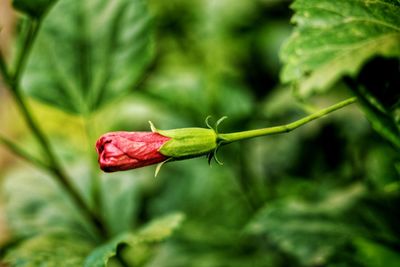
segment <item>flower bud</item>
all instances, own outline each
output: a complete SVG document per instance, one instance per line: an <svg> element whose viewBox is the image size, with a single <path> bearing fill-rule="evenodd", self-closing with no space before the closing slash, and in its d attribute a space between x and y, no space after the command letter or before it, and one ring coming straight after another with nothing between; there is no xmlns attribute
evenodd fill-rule
<svg viewBox="0 0 400 267"><path fill-rule="evenodd" d="M114 132L108 133L100 137L96 144L96 149L99 155L99 160L100 168L107 172L119 171L137 168L158 163L162 163L168 160L179 160L191 158L213 153L217 146L217 136L214 130L202 128L187 128L168 130L156 130L152 124L152 132Z"/></svg>

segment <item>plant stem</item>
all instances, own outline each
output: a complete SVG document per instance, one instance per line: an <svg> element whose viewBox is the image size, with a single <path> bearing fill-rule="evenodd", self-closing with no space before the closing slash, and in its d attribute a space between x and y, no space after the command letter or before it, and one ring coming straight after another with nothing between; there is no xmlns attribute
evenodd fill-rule
<svg viewBox="0 0 400 267"><path fill-rule="evenodd" d="M7 69L7 65L6 64L5 59L0 49L0 72L3 77L5 84L9 84L9 74Z"/></svg>
<svg viewBox="0 0 400 267"><path fill-rule="evenodd" d="M37 34L41 25L41 21L40 21L33 19L29 19L28 21L28 25L27 34L24 41L22 48L19 51L19 53L16 58L17 58L16 66L15 68L15 72L12 78L12 82L15 83L19 84L21 75L24 69L30 53L34 42L37 36Z"/></svg>
<svg viewBox="0 0 400 267"><path fill-rule="evenodd" d="M31 155L24 150L12 141L2 136L0 136L0 144L2 144L5 146L14 153L24 159L36 166L37 166L45 170L48 170L51 166Z"/></svg>
<svg viewBox="0 0 400 267"><path fill-rule="evenodd" d="M21 75L23 72L33 44L41 24L41 22L36 20L30 19L28 23L27 35L24 41L22 48L17 56L16 66L14 75L10 75L4 65L4 72L2 65L1 69L6 81L13 96L27 124L38 141L46 154L50 163L47 168L69 194L74 202L81 210L84 216L91 221L96 230L97 234L100 236L105 237L106 233L105 229L100 219L92 211L71 182L61 167L60 163L58 161L56 156L51 147L50 143L44 133L39 127L37 123L34 119L25 102L20 91L20 85Z"/></svg>
<svg viewBox="0 0 400 267"><path fill-rule="evenodd" d="M89 219L93 223L100 235L104 235L105 230L101 222L97 217L91 210L78 192L70 181L70 180L62 169L60 164L57 159L51 147L50 143L43 132L38 126L27 107L21 95L18 87L18 83L14 83L12 90L14 98L18 105L24 118L32 132L36 138L39 142L47 156L50 163L50 168L48 169L57 179L60 183L70 195L74 201L77 206L84 212Z"/></svg>
<svg viewBox="0 0 400 267"><path fill-rule="evenodd" d="M356 97L352 97L326 108L312 114L296 121L285 125L259 129L239 132L222 134L218 134L218 138L220 139L221 144L226 144L237 141L263 136L282 133L286 133L291 131L314 120L322 117L334 111L342 108L350 104L354 103L357 99Z"/></svg>

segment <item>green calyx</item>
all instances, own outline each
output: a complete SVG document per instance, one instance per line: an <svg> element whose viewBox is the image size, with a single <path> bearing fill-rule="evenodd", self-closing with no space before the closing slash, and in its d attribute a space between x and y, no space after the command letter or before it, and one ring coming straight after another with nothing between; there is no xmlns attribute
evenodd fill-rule
<svg viewBox="0 0 400 267"><path fill-rule="evenodd" d="M172 158L177 160L196 157L209 154L213 152L217 147L217 137L216 133L213 129L199 128L180 128L182 129L162 130L157 130L157 134L158 133L171 139L162 146L159 150L160 153L164 155Z"/></svg>
<svg viewBox="0 0 400 267"><path fill-rule="evenodd" d="M152 132L155 132L161 135L172 138L160 147L158 151L163 155L168 157L168 159L158 164L155 173L156 177L164 163L176 160L180 160L198 157L206 155L210 165L213 157L217 163L223 165L218 159L216 154L219 147L222 143L218 135L218 125L227 117L224 117L217 121L214 128L211 127L209 123L209 117L206 118L206 123L209 128L186 128L167 130L160 130L156 129L152 122L149 121Z"/></svg>
<svg viewBox="0 0 400 267"><path fill-rule="evenodd" d="M218 164L222 165L222 162L218 161L217 154L218 149L223 142L219 137L218 128L219 124L228 117L223 117L216 122L214 127L210 126L209 120L212 117L208 116L205 121L208 128L184 128L168 130L158 130L149 120L150 126L152 131L172 139L160 147L159 152L170 158L166 161L179 160L193 158L205 155L208 157L209 165L213 157Z"/></svg>

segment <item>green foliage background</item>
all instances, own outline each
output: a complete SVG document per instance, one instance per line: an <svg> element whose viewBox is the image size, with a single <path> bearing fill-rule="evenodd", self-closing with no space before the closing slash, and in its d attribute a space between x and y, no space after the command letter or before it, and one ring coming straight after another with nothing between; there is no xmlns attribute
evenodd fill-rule
<svg viewBox="0 0 400 267"><path fill-rule="evenodd" d="M342 266L383 267L400 265L400 152L400 50L400 1L316 1L296 0L290 10L291 1L257 0L190 0L46 1L37 9L28 1L14 1L15 7L39 18L51 4L23 75L22 88L41 126L48 134L68 174L91 207L97 208L111 236L106 242L101 241L66 195L47 174L19 161L0 171L2 196L11 237L0 249L3 260L13 266L116 266L124 266L113 256L120 255L132 266L160 267L285 266ZM157 178L153 177L155 167L149 167L120 173L104 174L98 170L94 148L95 139L104 132L116 130L149 131L148 120L153 121L160 130L196 126L205 127L204 119L211 114L215 120L225 115L229 117L220 127L220 132L232 132L284 124L354 94L358 96L360 102L288 134L249 140L223 147L219 152L223 167L213 163L210 168L205 158L165 164ZM27 130L12 138L35 155L42 156ZM92 198L93 176L100 180L100 199ZM17 33L25 32L26 18L18 23Z"/></svg>

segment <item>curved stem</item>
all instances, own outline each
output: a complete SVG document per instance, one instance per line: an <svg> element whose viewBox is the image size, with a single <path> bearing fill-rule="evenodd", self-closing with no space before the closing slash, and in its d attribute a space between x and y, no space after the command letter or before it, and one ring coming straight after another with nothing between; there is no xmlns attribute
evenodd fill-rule
<svg viewBox="0 0 400 267"><path fill-rule="evenodd" d="M9 75L5 59L0 49L0 72L3 77L5 84L9 84Z"/></svg>
<svg viewBox="0 0 400 267"><path fill-rule="evenodd" d="M83 214L94 226L98 235L104 237L106 236L106 232L102 222L90 208L80 194L66 174L63 170L54 152L53 151L49 141L43 131L39 127L37 123L34 119L26 104L20 91L20 80L33 44L38 32L41 22L36 20L30 19L28 23L27 35L24 41L24 43L17 57L16 66L14 75L10 75L8 72L4 72L6 82L9 86L10 91L20 110L28 126L46 154L50 164L46 166L48 171L52 173L53 175L71 197L74 203L82 210Z"/></svg>
<svg viewBox="0 0 400 267"><path fill-rule="evenodd" d="M41 25L41 21L39 20L40 21L33 19L29 19L28 21L28 25L27 34L24 41L22 48L19 50L19 54L16 56L17 60L14 74L12 78L12 83L19 83L21 75L25 68L26 63L29 57L30 52L38 33L39 29Z"/></svg>
<svg viewBox="0 0 400 267"><path fill-rule="evenodd" d="M2 136L0 136L0 144L2 144L15 154L29 162L36 166L37 166L45 170L48 170L51 166L39 159L33 156L28 153L14 142Z"/></svg>
<svg viewBox="0 0 400 267"><path fill-rule="evenodd" d="M218 138L220 139L221 144L227 144L232 142L237 141L248 139L256 137L269 135L289 132L316 119L320 118L334 111L342 108L350 104L354 103L357 99L356 97L352 97L326 108L312 114L296 121L285 125L259 129L239 132L222 134L218 134Z"/></svg>

